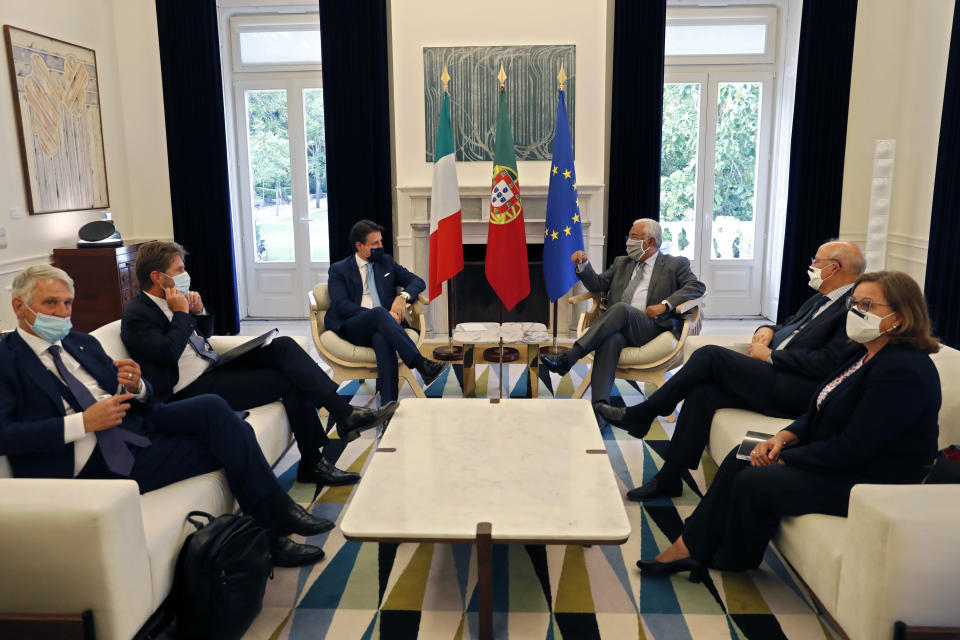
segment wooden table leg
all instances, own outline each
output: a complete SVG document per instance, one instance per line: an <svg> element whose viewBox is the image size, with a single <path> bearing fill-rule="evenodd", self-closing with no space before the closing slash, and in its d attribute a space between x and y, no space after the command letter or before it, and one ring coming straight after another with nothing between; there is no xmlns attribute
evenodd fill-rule
<svg viewBox="0 0 960 640"><path fill-rule="evenodd" d="M463 394L465 398L475 398L476 396L475 344L463 344Z"/></svg>
<svg viewBox="0 0 960 640"><path fill-rule="evenodd" d="M477 542L478 590L478 600L479 636L481 640L493 640L493 590L492 543L491 539L492 525L488 522L482 522L477 524Z"/></svg>

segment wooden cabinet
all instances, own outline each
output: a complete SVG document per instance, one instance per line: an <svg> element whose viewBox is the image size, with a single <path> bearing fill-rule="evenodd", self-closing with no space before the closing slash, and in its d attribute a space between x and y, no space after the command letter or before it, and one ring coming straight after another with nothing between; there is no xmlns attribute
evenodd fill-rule
<svg viewBox="0 0 960 640"><path fill-rule="evenodd" d="M53 250L53 265L67 272L75 282L75 296L72 323L76 330L88 332L120 318L125 306L140 290L135 271L135 264L139 243L112 248L59 248Z"/></svg>

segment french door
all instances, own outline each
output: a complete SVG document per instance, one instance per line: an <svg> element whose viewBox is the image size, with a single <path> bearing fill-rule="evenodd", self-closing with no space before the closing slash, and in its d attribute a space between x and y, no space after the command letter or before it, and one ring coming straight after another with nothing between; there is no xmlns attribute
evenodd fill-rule
<svg viewBox="0 0 960 640"><path fill-rule="evenodd" d="M766 219L772 114L773 73L739 71L669 72L665 73L660 219L664 232L663 250L668 254L686 256L707 288L707 307L710 317L760 315L764 236Z"/></svg>
<svg viewBox="0 0 960 640"><path fill-rule="evenodd" d="M240 194L242 263L245 273L248 315L252 317L285 318L305 317L308 311L306 293L316 282L325 281L329 261L322 87L318 80L300 77L287 80L242 80L234 83Z"/></svg>

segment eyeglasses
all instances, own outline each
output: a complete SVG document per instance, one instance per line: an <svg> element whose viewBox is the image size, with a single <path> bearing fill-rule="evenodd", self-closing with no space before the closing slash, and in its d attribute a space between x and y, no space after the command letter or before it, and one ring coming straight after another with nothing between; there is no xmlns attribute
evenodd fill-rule
<svg viewBox="0 0 960 640"><path fill-rule="evenodd" d="M846 299L845 305L848 311L849 310L855 307L859 311L863 313L868 313L874 307L884 307L892 309L892 307L885 303L875 302L868 298L857 300L851 296Z"/></svg>
<svg viewBox="0 0 960 640"><path fill-rule="evenodd" d="M812 256L810 260L811 265L819 261L828 262L836 262L838 266L842 268L842 264L840 261L833 258L821 258L816 256Z"/></svg>
<svg viewBox="0 0 960 640"><path fill-rule="evenodd" d="M647 239L646 238L639 236L631 235L625 236L625 241L631 241L629 240L638 241L644 241Z"/></svg>

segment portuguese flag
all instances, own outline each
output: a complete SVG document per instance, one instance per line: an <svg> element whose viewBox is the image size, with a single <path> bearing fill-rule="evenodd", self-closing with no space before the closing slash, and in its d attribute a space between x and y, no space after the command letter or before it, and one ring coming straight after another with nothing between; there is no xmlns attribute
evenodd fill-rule
<svg viewBox="0 0 960 640"><path fill-rule="evenodd" d="M491 197L491 209L489 219L485 268L486 278L508 311L530 293L529 269L526 247L525 229L514 148L505 92L501 87L499 97Z"/></svg>
<svg viewBox="0 0 960 640"><path fill-rule="evenodd" d="M457 177L451 125L448 93L444 92L437 133L431 198L429 252L429 299L432 300L442 293L442 283L462 271L464 264L463 259L461 209L459 198Z"/></svg>

